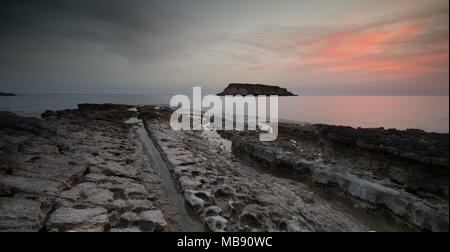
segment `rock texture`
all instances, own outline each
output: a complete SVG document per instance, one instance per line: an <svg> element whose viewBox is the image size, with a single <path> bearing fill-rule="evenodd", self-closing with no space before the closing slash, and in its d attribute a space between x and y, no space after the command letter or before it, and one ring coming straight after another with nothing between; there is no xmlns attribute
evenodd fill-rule
<svg viewBox="0 0 450 252"><path fill-rule="evenodd" d="M169 121L172 110L162 107L143 106L136 109L130 106L81 104L76 110L48 111L42 114L44 120L20 117L8 112L0 112L0 231L99 232L185 231L191 230L187 223L206 231L220 232L235 231L255 232L268 231L445 231L449 230L448 134L433 134L415 130L402 131L378 129L357 129L326 125L279 124L279 138L274 142L259 142L257 132L223 132L212 130L192 131L175 131L170 128Z"/></svg>
<svg viewBox="0 0 450 252"><path fill-rule="evenodd" d="M184 195L187 204L202 221L207 229L215 232L230 231L369 231L415 231L420 229L402 220L397 220L389 215L387 210L375 208L370 214L366 207L368 203L355 197L347 197L346 195L334 194L336 190L331 187L325 187L297 179L290 176L280 176L276 173L269 172L266 167L256 162L247 162L242 156L250 156L249 152L242 147L241 155L237 153L240 149L233 136L233 153L230 147L230 141L223 138L215 131L172 131L168 121L171 111L167 109L154 109L150 107L143 107L139 110L156 143L164 154L174 177ZM266 153L266 159L277 158L277 153ZM235 135L244 142L248 139L243 136ZM267 162L267 168L275 164ZM278 160L283 161L281 155Z"/></svg>
<svg viewBox="0 0 450 252"><path fill-rule="evenodd" d="M284 174L325 186L338 189L347 195L369 203L371 207L383 208L388 210L397 217L423 230L436 231L448 231L449 219L448 196L448 134L437 134L414 130L402 131L378 129L356 129L325 125L281 125L280 130L281 134L276 143L260 143L256 135L241 133L232 136L233 148L233 153L242 160L256 164L263 169L275 174Z"/></svg>
<svg viewBox="0 0 450 252"><path fill-rule="evenodd" d="M287 90L287 89L276 86L272 86L259 84L248 84L230 83L224 91L218 94L220 96L233 95L231 96L240 95L245 96L249 95L260 96L258 95L268 96L272 95L285 96L296 96Z"/></svg>
<svg viewBox="0 0 450 252"><path fill-rule="evenodd" d="M448 181L449 171L449 134L429 133L419 130L409 130L401 131L393 129L386 130L382 128L368 129L326 125L304 125L282 124L280 129L286 137L290 137L309 144L322 143L322 148L331 158L339 158L353 156L360 156L360 158L353 158L353 163L357 163L360 168L366 170L384 178L388 178L404 186L406 190L413 192L419 192L423 190L448 198L449 194L449 185ZM370 160L371 164L363 164Z"/></svg>
<svg viewBox="0 0 450 252"><path fill-rule="evenodd" d="M0 231L112 231L116 232L129 231L164 231L168 230L179 231L184 230L176 224L177 220L169 203L165 202L166 196L160 185L160 176L151 163L135 133L139 125L125 124L125 120L136 116L136 112L129 111L130 106L114 105L95 105L83 104L77 110L49 111L43 114L44 120L32 118L23 118L7 112L0 112ZM167 218L164 213L169 214Z"/></svg>

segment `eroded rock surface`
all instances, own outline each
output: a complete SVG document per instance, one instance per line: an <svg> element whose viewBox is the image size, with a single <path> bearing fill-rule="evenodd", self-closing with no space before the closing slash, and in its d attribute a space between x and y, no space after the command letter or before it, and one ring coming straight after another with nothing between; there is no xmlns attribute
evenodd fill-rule
<svg viewBox="0 0 450 252"><path fill-rule="evenodd" d="M345 211L340 211L339 206L331 204L321 197L316 195L313 190L304 184L287 179L275 177L269 174L262 173L253 167L242 164L227 148L228 143L216 133L216 139L211 140L212 135L200 132L173 131L168 124L167 115L170 111L141 108L141 114L146 120L146 125L150 130L154 139L162 150L171 166L174 177L184 194L187 203L208 229L213 231L367 231L371 228Z"/></svg>
<svg viewBox="0 0 450 252"><path fill-rule="evenodd" d="M244 133L236 134L232 137L233 147L233 153L241 159L245 160L273 173L283 173L332 188L336 188L353 197L369 203L373 206L387 209L395 215L423 230L438 231L448 231L449 220L448 195L448 134L437 134L414 130L403 131L378 129L356 129L345 127L322 125L291 125L280 126L281 135L276 142L266 143L259 142L256 135Z"/></svg>
<svg viewBox="0 0 450 252"><path fill-rule="evenodd" d="M276 142L258 142L258 135L250 132L174 131L170 128L168 119L172 111L168 108L147 106L136 109L125 105L96 105L82 104L77 110L48 111L43 114L44 120L20 117L8 112L0 112L0 231L100 231L123 232L162 231L187 231L186 213L179 209L187 207L192 218L201 222L200 228L216 232L237 231L295 231L448 231L448 134L431 134L417 130L401 131L377 129L356 129L323 125L307 125L281 124L279 137ZM150 149L142 137L147 137L157 150ZM175 193L185 204L176 205L173 198ZM172 183L177 187L169 192L167 186ZM158 166L155 158L150 152L159 156Z"/></svg>
<svg viewBox="0 0 450 252"><path fill-rule="evenodd" d="M77 110L49 111L43 114L44 120L33 118L23 118L7 112L0 112L0 231L150 231L183 230L176 223L176 217L169 211L173 222L168 223L162 209L170 209L169 203L164 202L165 194L160 185L160 176L151 163L135 133L137 125L123 123L128 119L136 116L136 112L130 110L131 106L113 105L96 105L82 104ZM138 216L133 220L132 215Z"/></svg>
<svg viewBox="0 0 450 252"><path fill-rule="evenodd" d="M167 123L171 111L167 109L140 108L140 112L152 134L155 142L160 146L185 197L187 203L211 231L422 231L448 231L448 135L432 134L416 130L402 131L378 129L356 129L323 125L309 125L281 124L279 141L260 143L257 134L246 132L219 132L224 138L217 134L203 131L173 131ZM225 138L232 142L232 152L227 149L230 144Z"/></svg>

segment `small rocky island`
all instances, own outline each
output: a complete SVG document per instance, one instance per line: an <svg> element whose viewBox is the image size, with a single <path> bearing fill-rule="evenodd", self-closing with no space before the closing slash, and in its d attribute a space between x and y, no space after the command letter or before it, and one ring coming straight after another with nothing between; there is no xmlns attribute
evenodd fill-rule
<svg viewBox="0 0 450 252"><path fill-rule="evenodd" d="M218 94L220 96L233 95L231 96L240 95L244 96L249 95L254 95L256 96L261 95L270 96L268 95L289 96L297 96L290 92L285 88L282 88L278 86L274 86L259 84L250 84L230 83L224 91Z"/></svg>
<svg viewBox="0 0 450 252"><path fill-rule="evenodd" d="M10 93L0 92L0 96L16 96L16 94Z"/></svg>

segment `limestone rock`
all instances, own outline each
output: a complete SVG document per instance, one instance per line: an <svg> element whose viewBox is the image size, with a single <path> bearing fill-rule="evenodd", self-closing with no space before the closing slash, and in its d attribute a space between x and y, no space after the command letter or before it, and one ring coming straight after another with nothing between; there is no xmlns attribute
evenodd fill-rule
<svg viewBox="0 0 450 252"><path fill-rule="evenodd" d="M133 228L114 228L110 230L110 232L119 233L134 233L141 232L141 230L140 229L136 227L131 227Z"/></svg>
<svg viewBox="0 0 450 252"><path fill-rule="evenodd" d="M152 232L156 231L156 232L160 231L164 231L164 230L167 225L166 221L161 211L159 210L149 210L151 211L146 211L141 213L139 216L138 221L139 221L139 225L143 231L148 231Z"/></svg>
<svg viewBox="0 0 450 252"><path fill-rule="evenodd" d="M184 190L187 190L194 189L201 185L202 184L198 181L187 176L184 176L180 178L179 181Z"/></svg>
<svg viewBox="0 0 450 252"><path fill-rule="evenodd" d="M42 227L42 222L45 216L46 212L43 212L43 208L41 203L36 201L18 198L0 198L0 230L19 231L39 231Z"/></svg>
<svg viewBox="0 0 450 252"><path fill-rule="evenodd" d="M225 232L229 221L226 219L220 216L209 216L211 217L206 217L204 220L207 225L211 231L216 232Z"/></svg>
<svg viewBox="0 0 450 252"><path fill-rule="evenodd" d="M186 200L192 208L195 213L200 213L202 212L205 205L205 201L202 199L198 197L191 191L186 191L185 194L185 198Z"/></svg>
<svg viewBox="0 0 450 252"><path fill-rule="evenodd" d="M108 222L108 216L104 208L88 208L84 209L62 208L58 208L55 212L51 214L49 219L46 225L48 230L65 231L72 229L79 228L86 229L99 228L101 231Z"/></svg>
<svg viewBox="0 0 450 252"><path fill-rule="evenodd" d="M207 207L204 211L204 215L207 217L211 216L215 216L220 215L223 211L223 209L217 206L209 206L211 207Z"/></svg>
<svg viewBox="0 0 450 252"><path fill-rule="evenodd" d="M113 192L105 189L99 188L94 184L90 183L82 183L67 191L61 192L60 197L67 199L73 202L86 202L90 203L94 205L99 205L103 206L106 205L114 200L114 196Z"/></svg>

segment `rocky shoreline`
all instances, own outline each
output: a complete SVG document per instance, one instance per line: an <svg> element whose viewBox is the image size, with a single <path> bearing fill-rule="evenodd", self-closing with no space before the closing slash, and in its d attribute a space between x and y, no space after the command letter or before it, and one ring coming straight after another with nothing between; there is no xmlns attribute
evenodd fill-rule
<svg viewBox="0 0 450 252"><path fill-rule="evenodd" d="M128 111L132 106L104 105L80 105L79 109L44 113L45 120L21 118L5 111L0 114L1 147L0 182L0 231L109 231L113 232L130 231L162 231L182 230L177 225L177 217L174 213L169 220L163 215L162 208L168 213L172 211L170 205L164 201L166 197L160 189L160 178L151 167L149 159L135 133L134 127L123 122L135 116L136 112Z"/></svg>
<svg viewBox="0 0 450 252"><path fill-rule="evenodd" d="M133 231L383 231L448 231L448 134L435 134L416 130L402 131L378 129L358 129L326 125L280 124L278 141L269 143L260 143L255 132L171 131L168 119L172 111L165 107L85 104L74 110L48 111L42 115L43 119L23 118L8 112L0 112L0 231L105 231L110 232Z"/></svg>
<svg viewBox="0 0 450 252"><path fill-rule="evenodd" d="M234 154L262 168L275 172L287 172L291 178L298 177L313 183L340 190L344 194L369 204L370 208L376 207L389 210L395 216L423 230L436 231L448 231L448 134L430 134L420 131L395 131L387 132L383 129L356 129L324 125L312 125L296 126L290 125L280 131L287 134L280 137L276 143L260 143L257 137L245 134L233 136L232 141Z"/></svg>

